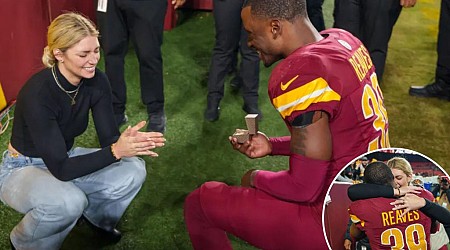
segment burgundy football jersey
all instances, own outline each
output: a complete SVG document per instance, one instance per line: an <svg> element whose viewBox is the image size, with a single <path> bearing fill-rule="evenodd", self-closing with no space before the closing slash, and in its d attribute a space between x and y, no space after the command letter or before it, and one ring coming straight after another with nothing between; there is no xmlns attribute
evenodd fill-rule
<svg viewBox="0 0 450 250"><path fill-rule="evenodd" d="M338 29L329 29L322 32L323 40L297 49L275 67L269 80L268 93L273 105L280 114L290 129L291 123L297 116L306 112L321 110L328 113L333 144L333 154L331 179L335 176L345 165L356 157L368 151L380 148L389 147L388 130L388 118L383 102L383 98L369 53L359 40L346 31Z"/></svg>
<svg viewBox="0 0 450 250"><path fill-rule="evenodd" d="M422 197L429 200L429 201L434 202L435 202L435 198L433 194L429 191L427 189L423 189L420 195Z"/></svg>
<svg viewBox="0 0 450 250"><path fill-rule="evenodd" d="M392 211L393 206L389 204L396 199L384 198L373 198L371 199L359 200L351 203L349 211L351 219L361 231L365 232L369 240L372 249L419 249L423 250L430 249L430 241L431 219L418 210L408 212L405 216L400 217L404 210L400 210Z"/></svg>

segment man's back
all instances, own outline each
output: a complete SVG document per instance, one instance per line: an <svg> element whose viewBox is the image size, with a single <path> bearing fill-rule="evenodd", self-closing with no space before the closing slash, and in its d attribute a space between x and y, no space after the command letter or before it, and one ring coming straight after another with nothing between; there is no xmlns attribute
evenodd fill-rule
<svg viewBox="0 0 450 250"><path fill-rule="evenodd" d="M395 199L383 198L372 198L353 202L350 206L349 212L352 220L360 230L364 231L369 239L372 249L430 249L430 242L431 220L420 211L410 211L405 216L400 217L404 210L397 210L393 211L391 203Z"/></svg>
<svg viewBox="0 0 450 250"><path fill-rule="evenodd" d="M346 31L337 29L329 29L321 32L324 39L297 49L275 67L270 77L268 90L272 103L288 125L299 116L311 111L321 110L326 112L329 116L329 123L333 144L333 154L326 182L324 186L324 196L328 186L341 169L354 158L368 151L389 146L387 113L384 107L382 94L378 84L374 68L367 51L359 40Z"/></svg>

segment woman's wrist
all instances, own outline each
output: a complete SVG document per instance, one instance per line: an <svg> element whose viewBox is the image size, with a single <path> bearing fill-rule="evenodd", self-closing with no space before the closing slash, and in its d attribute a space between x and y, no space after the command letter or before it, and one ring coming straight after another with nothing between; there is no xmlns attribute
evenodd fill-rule
<svg viewBox="0 0 450 250"><path fill-rule="evenodd" d="M112 155L117 161L121 159L122 158L118 155L117 154L115 148L116 143L113 143L111 146L111 153Z"/></svg>
<svg viewBox="0 0 450 250"><path fill-rule="evenodd" d="M419 202L420 206L420 208L424 208L427 204L427 200L425 198L421 197L421 201Z"/></svg>

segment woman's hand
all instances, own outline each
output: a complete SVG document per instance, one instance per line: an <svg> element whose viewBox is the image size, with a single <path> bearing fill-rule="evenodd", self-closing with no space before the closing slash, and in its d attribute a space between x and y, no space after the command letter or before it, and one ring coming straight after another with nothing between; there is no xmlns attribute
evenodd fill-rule
<svg viewBox="0 0 450 250"><path fill-rule="evenodd" d="M166 139L164 138L162 133L156 132L140 132L139 130L144 127L146 123L145 121L142 121L132 127L129 126L121 135L117 142L113 144L112 149L117 159L124 157L130 157L140 155L145 155L153 157L157 157L158 155L156 152L150 151L155 148L164 146Z"/></svg>
<svg viewBox="0 0 450 250"><path fill-rule="evenodd" d="M345 239L344 244L344 248L347 250L351 250L352 241L348 240L350 239Z"/></svg>
<svg viewBox="0 0 450 250"><path fill-rule="evenodd" d="M400 5L405 8L414 7L416 3L416 0L400 0Z"/></svg>
<svg viewBox="0 0 450 250"><path fill-rule="evenodd" d="M235 150L237 150L243 154L250 158L258 158L263 157L270 154L272 151L271 143L269 141L268 137L264 134L260 132L256 134L251 136L251 138L247 141L241 144L237 142L237 139L230 136L229 138L230 142Z"/></svg>
<svg viewBox="0 0 450 250"><path fill-rule="evenodd" d="M184 4L186 0L172 0L171 2L173 6L174 9L178 9L180 7Z"/></svg>
<svg viewBox="0 0 450 250"><path fill-rule="evenodd" d="M427 204L426 203L425 199L418 196L414 194L406 194L406 195L402 197L391 203L389 204L394 205L394 209L393 207L392 210L405 209L401 216L399 217L402 217L408 212L412 210L417 210L425 206Z"/></svg>

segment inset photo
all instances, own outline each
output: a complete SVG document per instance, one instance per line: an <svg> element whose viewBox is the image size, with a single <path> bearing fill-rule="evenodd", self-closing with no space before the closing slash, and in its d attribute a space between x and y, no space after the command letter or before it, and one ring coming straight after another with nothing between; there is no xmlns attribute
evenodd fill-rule
<svg viewBox="0 0 450 250"><path fill-rule="evenodd" d="M400 148L389 148L369 152L358 157L346 165L334 180L327 193L322 216L324 234L329 248L335 250L394 249L450 249L449 238L444 227L450 228L449 176L440 165L428 157L416 151Z"/></svg>

